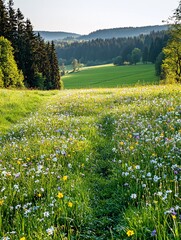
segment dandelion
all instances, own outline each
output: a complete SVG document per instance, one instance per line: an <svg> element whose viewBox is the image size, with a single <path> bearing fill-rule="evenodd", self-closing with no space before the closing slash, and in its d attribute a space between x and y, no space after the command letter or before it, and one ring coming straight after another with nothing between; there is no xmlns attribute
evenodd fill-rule
<svg viewBox="0 0 181 240"><path fill-rule="evenodd" d="M63 181L67 181L68 177L69 176L64 175L66 176L63 176L62 180L63 178Z"/></svg>
<svg viewBox="0 0 181 240"><path fill-rule="evenodd" d="M72 202L68 202L68 207L72 208L73 204Z"/></svg>
<svg viewBox="0 0 181 240"><path fill-rule="evenodd" d="M59 199L63 198L64 195L60 192L59 192L57 196Z"/></svg>
<svg viewBox="0 0 181 240"><path fill-rule="evenodd" d="M132 236L133 234L134 236L134 231L132 230L128 230L126 234L127 234L128 237Z"/></svg>

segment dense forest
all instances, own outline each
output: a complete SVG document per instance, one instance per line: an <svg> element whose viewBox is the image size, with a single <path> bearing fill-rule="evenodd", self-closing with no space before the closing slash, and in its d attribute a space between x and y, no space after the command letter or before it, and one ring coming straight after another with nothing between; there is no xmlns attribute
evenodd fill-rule
<svg viewBox="0 0 181 240"><path fill-rule="evenodd" d="M169 37L168 33L165 31L156 32L152 31L148 36L143 34L137 37L118 38L106 39L97 39L88 41L84 41L80 42L76 41L71 43L64 41L56 41L56 50L60 64L62 63L69 64L75 59L82 63L89 65L93 65L113 62L117 57L121 57L121 63L133 63L132 54L135 48L139 49L141 52L142 61L145 63L151 62L154 63L162 50L166 45Z"/></svg>
<svg viewBox="0 0 181 240"><path fill-rule="evenodd" d="M15 87L24 85L29 88L50 89L60 89L61 87L60 75L59 70L57 57L56 55L54 43L45 42L39 34L35 34L30 19L25 20L23 15L20 9L15 10L13 6L14 4L13 0L9 0L7 6L3 0L0 0L0 37L1 35L0 48L1 53L0 56L0 81L1 87L8 87L15 86ZM13 73L9 67L9 62L11 62L14 70L17 63L17 68L19 72L18 74L16 69ZM21 80L17 84L15 81L18 75ZM11 56L11 61L9 58L9 53ZM14 61L13 57L12 52L14 55Z"/></svg>

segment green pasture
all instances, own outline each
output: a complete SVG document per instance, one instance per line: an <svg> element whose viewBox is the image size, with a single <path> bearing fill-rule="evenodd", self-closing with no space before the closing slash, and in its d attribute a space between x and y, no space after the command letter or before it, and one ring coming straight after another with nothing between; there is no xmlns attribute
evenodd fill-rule
<svg viewBox="0 0 181 240"><path fill-rule="evenodd" d="M0 239L5 240L162 240L180 240L181 232L181 212L180 197L181 161L181 85L149 85L143 86L120 88L105 88L56 91L34 91L0 90L0 150Z"/></svg>
<svg viewBox="0 0 181 240"><path fill-rule="evenodd" d="M65 89L69 89L92 88L96 88L107 87L109 88L127 86L134 85L138 84L138 85L158 83L158 78L155 74L154 64L147 64L143 65L141 64L137 65L125 66L115 66L111 64L109 65L105 65L101 66L91 67L84 68L79 71L74 73L70 73L62 78L64 85Z"/></svg>

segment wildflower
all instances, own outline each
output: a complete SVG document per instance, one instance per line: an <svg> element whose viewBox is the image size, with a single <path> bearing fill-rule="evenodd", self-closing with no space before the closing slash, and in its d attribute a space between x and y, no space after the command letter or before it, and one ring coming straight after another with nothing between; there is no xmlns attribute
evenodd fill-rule
<svg viewBox="0 0 181 240"><path fill-rule="evenodd" d="M135 148L132 146L130 146L130 150L133 150Z"/></svg>
<svg viewBox="0 0 181 240"><path fill-rule="evenodd" d="M0 206L2 206L4 202L4 200L2 199L0 199Z"/></svg>
<svg viewBox="0 0 181 240"><path fill-rule="evenodd" d="M69 176L64 175L66 176L63 176L62 180L63 178L63 181L67 181L68 177Z"/></svg>
<svg viewBox="0 0 181 240"><path fill-rule="evenodd" d="M134 236L134 231L132 230L128 230L126 234L127 234L128 237L132 236L133 234Z"/></svg>
<svg viewBox="0 0 181 240"><path fill-rule="evenodd" d="M38 193L37 196L38 197L40 198L42 196L41 193Z"/></svg>
<svg viewBox="0 0 181 240"><path fill-rule="evenodd" d="M54 227L51 227L46 230L46 231L49 236L52 235L53 235L54 229Z"/></svg>
<svg viewBox="0 0 181 240"><path fill-rule="evenodd" d="M151 236L155 236L157 232L156 231L155 229L151 232Z"/></svg>
<svg viewBox="0 0 181 240"><path fill-rule="evenodd" d="M59 192L57 196L59 199L63 198L64 195L60 192Z"/></svg>
<svg viewBox="0 0 181 240"><path fill-rule="evenodd" d="M134 199L138 198L137 197L137 194L133 193L135 194L131 194L131 198Z"/></svg>
<svg viewBox="0 0 181 240"><path fill-rule="evenodd" d="M43 213L44 217L49 217L49 215L50 215L48 211Z"/></svg>
<svg viewBox="0 0 181 240"><path fill-rule="evenodd" d="M124 144L123 140L122 142L121 140L120 145L123 146Z"/></svg>
<svg viewBox="0 0 181 240"><path fill-rule="evenodd" d="M26 240L26 238L25 237L21 237L20 240Z"/></svg>
<svg viewBox="0 0 181 240"><path fill-rule="evenodd" d="M73 204L72 202L68 202L68 207L72 208Z"/></svg>
<svg viewBox="0 0 181 240"><path fill-rule="evenodd" d="M176 215L172 214L172 219L176 219Z"/></svg>

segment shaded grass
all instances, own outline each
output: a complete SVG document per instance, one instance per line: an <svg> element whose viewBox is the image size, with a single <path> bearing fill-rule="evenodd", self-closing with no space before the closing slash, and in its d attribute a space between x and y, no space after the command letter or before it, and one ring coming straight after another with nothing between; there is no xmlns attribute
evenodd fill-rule
<svg viewBox="0 0 181 240"><path fill-rule="evenodd" d="M97 88L106 87L110 88L124 86L128 86L138 84L140 85L145 84L152 84L158 82L158 77L155 76L155 74L154 65L150 64L146 64L148 65L139 65L125 66L121 66L105 65L97 67L91 67L85 68L79 72L72 73L66 76L62 77L64 84L65 89L90 88Z"/></svg>
<svg viewBox="0 0 181 240"><path fill-rule="evenodd" d="M40 91L18 90L10 90L0 89L0 131L1 133L5 133L11 126L15 124L23 118L28 117L29 114L36 111L40 108L41 108L42 103L46 101L51 96L57 93L54 91L48 92L44 91Z"/></svg>

